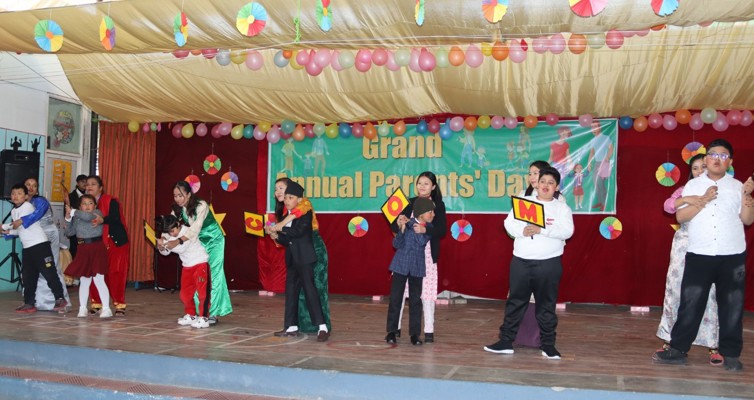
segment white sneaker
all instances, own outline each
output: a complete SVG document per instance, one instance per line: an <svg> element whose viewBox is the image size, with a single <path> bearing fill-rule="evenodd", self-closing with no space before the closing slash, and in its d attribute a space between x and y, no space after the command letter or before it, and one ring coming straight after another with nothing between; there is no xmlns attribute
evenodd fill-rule
<svg viewBox="0 0 754 400"><path fill-rule="evenodd" d="M183 316L183 317L178 319L177 322L179 325L186 326L191 325L195 322L196 318L197 317L187 314Z"/></svg>
<svg viewBox="0 0 754 400"><path fill-rule="evenodd" d="M200 329L203 328L208 328L210 325L207 318L203 317L197 317L193 323L191 325L192 327Z"/></svg>
<svg viewBox="0 0 754 400"><path fill-rule="evenodd" d="M89 313L89 312L86 306L82 306L84 307L80 307L77 317L81 318L85 318L88 317Z"/></svg>
<svg viewBox="0 0 754 400"><path fill-rule="evenodd" d="M109 318L113 317L113 313L111 309L109 308L103 308L100 313L100 318Z"/></svg>

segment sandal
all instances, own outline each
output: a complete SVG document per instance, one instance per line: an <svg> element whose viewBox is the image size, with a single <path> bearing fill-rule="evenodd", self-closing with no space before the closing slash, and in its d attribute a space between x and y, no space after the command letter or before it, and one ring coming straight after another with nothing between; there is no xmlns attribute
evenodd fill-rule
<svg viewBox="0 0 754 400"><path fill-rule="evenodd" d="M661 351L665 351L670 349L670 344L668 342L664 342L661 348L657 350L658 352Z"/></svg>
<svg viewBox="0 0 754 400"><path fill-rule="evenodd" d="M717 349L709 349L710 359L709 363L714 366L718 366L722 365L724 361L724 357L720 354L719 353Z"/></svg>
<svg viewBox="0 0 754 400"><path fill-rule="evenodd" d="M116 309L115 314L115 316L119 316L123 317L127 314L126 313L125 309Z"/></svg>

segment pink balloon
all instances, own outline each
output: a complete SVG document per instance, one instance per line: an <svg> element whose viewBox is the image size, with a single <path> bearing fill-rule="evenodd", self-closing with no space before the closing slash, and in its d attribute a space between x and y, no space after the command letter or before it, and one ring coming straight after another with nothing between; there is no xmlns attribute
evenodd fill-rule
<svg viewBox="0 0 754 400"><path fill-rule="evenodd" d="M173 137L177 138L181 138L182 136L182 130L183 124L179 123L178 123L174 125L171 132Z"/></svg>
<svg viewBox="0 0 754 400"><path fill-rule="evenodd" d="M268 142L273 144L277 143L280 139L280 131L271 129L267 132L266 138L267 137Z"/></svg>
<svg viewBox="0 0 754 400"><path fill-rule="evenodd" d="M265 132L261 131L259 127L260 126L256 126L253 131L253 137L257 140L263 140L265 137Z"/></svg>
<svg viewBox="0 0 754 400"><path fill-rule="evenodd" d="M375 65L380 66L384 66L388 61L388 52L384 49L379 48L381 49L377 49L372 53L372 57L371 60Z"/></svg>
<svg viewBox="0 0 754 400"><path fill-rule="evenodd" d="M215 138L219 138L223 136L222 135L219 131L220 127L220 124L215 124L211 130L211 136Z"/></svg>
<svg viewBox="0 0 754 400"><path fill-rule="evenodd" d="M371 62L369 63L363 63L358 61L356 62L355 63L355 68L360 72L367 72L371 67Z"/></svg>
<svg viewBox="0 0 754 400"><path fill-rule="evenodd" d="M291 138L292 134L288 133L286 133L276 125L273 125L270 130L276 129L281 139L287 140L287 139Z"/></svg>
<svg viewBox="0 0 754 400"><path fill-rule="evenodd" d="M201 51L203 56L208 59L212 59L217 55L218 51L217 49L202 49L202 51Z"/></svg>
<svg viewBox="0 0 754 400"><path fill-rule="evenodd" d="M545 120L548 125L552 126L556 125L559 121L559 118L556 114L552 113L551 113L546 115Z"/></svg>
<svg viewBox="0 0 754 400"><path fill-rule="evenodd" d="M297 53L296 56L295 60L298 64L303 66L308 64L309 60L309 53L303 50Z"/></svg>
<svg viewBox="0 0 754 400"><path fill-rule="evenodd" d="M204 137L208 133L208 129L205 123L201 123L196 127L195 131L196 135L200 137Z"/></svg>
<svg viewBox="0 0 754 400"><path fill-rule="evenodd" d="M605 42L608 47L612 49L617 49L622 46L624 42L624 38L622 34L618 31L614 30L609 30L606 35Z"/></svg>
<svg viewBox="0 0 754 400"><path fill-rule="evenodd" d="M340 52L338 50L334 50L331 56L331 62L330 64L333 69L338 72L342 71L344 69L340 64L339 60L339 56Z"/></svg>
<svg viewBox="0 0 754 400"><path fill-rule="evenodd" d="M689 122L689 127L693 130L701 130L704 126L704 122L702 121L700 113L694 113L691 118Z"/></svg>
<svg viewBox="0 0 754 400"><path fill-rule="evenodd" d="M320 70L327 66L331 61L332 55L328 49L319 49L316 53L314 57L314 62L320 69Z"/></svg>
<svg viewBox="0 0 754 400"><path fill-rule="evenodd" d="M142 127L142 132L145 133L151 132L150 131L150 124L148 123L144 123L144 125Z"/></svg>
<svg viewBox="0 0 754 400"><path fill-rule="evenodd" d="M635 35L636 33L636 31L630 30L626 30L622 31L618 31L625 37L631 37Z"/></svg>
<svg viewBox="0 0 754 400"><path fill-rule="evenodd" d="M514 129L518 126L518 122L517 118L513 117L506 117L504 123L505 127L509 129Z"/></svg>
<svg viewBox="0 0 754 400"><path fill-rule="evenodd" d="M356 138L362 138L364 129L362 125L358 122L357 122L352 125L352 136Z"/></svg>
<svg viewBox="0 0 754 400"><path fill-rule="evenodd" d="M441 127L439 122L438 120L433 118L428 124L428 130L430 133L437 134L439 131Z"/></svg>
<svg viewBox="0 0 754 400"><path fill-rule="evenodd" d="M400 69L400 65L396 64L394 53L390 51L387 51L387 60L386 67L391 71L397 71Z"/></svg>
<svg viewBox="0 0 754 400"><path fill-rule="evenodd" d="M458 116L451 118L449 128L454 132L458 132L462 130L464 126L464 119L459 116Z"/></svg>
<svg viewBox="0 0 754 400"><path fill-rule="evenodd" d="M356 62L360 62L365 64L370 63L372 63L372 55L370 51L366 49L362 49L357 52L356 58Z"/></svg>
<svg viewBox="0 0 754 400"><path fill-rule="evenodd" d="M538 37L533 40L532 44L532 48L534 52L538 54L542 54L548 51L549 49L549 42L548 38L544 37Z"/></svg>
<svg viewBox="0 0 754 400"><path fill-rule="evenodd" d="M491 122L490 125L495 129L499 129L503 127L505 122L505 120L503 117L499 116L496 115L491 118Z"/></svg>
<svg viewBox="0 0 754 400"><path fill-rule="evenodd" d="M423 48L419 56L419 65L422 70L427 72L431 71L435 68L436 64L436 60L434 55L425 48Z"/></svg>
<svg viewBox="0 0 754 400"><path fill-rule="evenodd" d="M662 124L665 129L669 131L673 130L677 127L678 123L676 119L673 115L667 114L663 117L663 122Z"/></svg>
<svg viewBox="0 0 754 400"><path fill-rule="evenodd" d="M566 41L564 37L561 33L556 33L558 34L552 35L550 45L550 50L552 54L561 54L565 50L566 46Z"/></svg>
<svg viewBox="0 0 754 400"><path fill-rule="evenodd" d="M171 53L175 56L174 57L181 59L185 58L189 55L190 51L189 50L185 50L179 49L177 50L175 50Z"/></svg>
<svg viewBox="0 0 754 400"><path fill-rule="evenodd" d="M520 63L524 61L527 57L527 53L522 49L518 40L515 39L510 42L509 48L509 59L515 63Z"/></svg>
<svg viewBox="0 0 754 400"><path fill-rule="evenodd" d="M712 124L713 129L719 132L722 132L727 130L729 126L729 124L726 117L725 116L722 112L718 111L717 113L717 117L713 123Z"/></svg>
<svg viewBox="0 0 754 400"><path fill-rule="evenodd" d="M742 117L742 115L741 111L737 110L729 110L726 117L729 124L729 125L734 126L739 125L741 121Z"/></svg>
<svg viewBox="0 0 754 400"><path fill-rule="evenodd" d="M262 68L264 64L264 58L257 50L253 50L248 52L246 57L245 64L250 70L256 71Z"/></svg>
<svg viewBox="0 0 754 400"><path fill-rule="evenodd" d="M636 35L642 37L646 36L649 32L649 29L645 29L645 30L636 31Z"/></svg>
<svg viewBox="0 0 754 400"><path fill-rule="evenodd" d="M219 125L218 132L221 136L227 136L231 132L233 125L229 122L224 122Z"/></svg>
<svg viewBox="0 0 754 400"><path fill-rule="evenodd" d="M654 113L648 116L648 126L654 129L658 128L663 125L663 119L661 115L657 113Z"/></svg>
<svg viewBox="0 0 754 400"><path fill-rule="evenodd" d="M323 68L318 65L315 61L311 60L305 67L307 73L312 76L317 76L322 72Z"/></svg>
<svg viewBox="0 0 754 400"><path fill-rule="evenodd" d="M421 72L422 70L419 64L419 60L420 52L416 49L411 49L410 55L409 68L411 70L415 72Z"/></svg>
<svg viewBox="0 0 754 400"><path fill-rule="evenodd" d="M741 122L740 120L740 125L746 127L751 125L754 120L752 113L750 110L744 110L742 113Z"/></svg>
<svg viewBox="0 0 754 400"><path fill-rule="evenodd" d="M587 128L590 127L593 120L593 118L591 114L582 114L584 115L580 115L578 119L579 121L580 126Z"/></svg>
<svg viewBox="0 0 754 400"><path fill-rule="evenodd" d="M313 125L309 124L308 124L304 126L304 132L306 137L310 138L314 138L317 136L316 135L313 129Z"/></svg>
<svg viewBox="0 0 754 400"><path fill-rule="evenodd" d="M469 67L476 68L482 64L484 60L484 56L479 48L476 45L472 44L467 47L465 58L466 63Z"/></svg>

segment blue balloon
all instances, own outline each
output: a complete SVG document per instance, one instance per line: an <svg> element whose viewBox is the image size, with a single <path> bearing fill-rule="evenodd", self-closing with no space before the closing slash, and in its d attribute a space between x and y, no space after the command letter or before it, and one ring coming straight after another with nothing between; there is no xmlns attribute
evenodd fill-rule
<svg viewBox="0 0 754 400"><path fill-rule="evenodd" d="M289 60L284 57L283 55L283 51L279 50L274 56L273 60L275 65L280 68L286 67L289 63Z"/></svg>
<svg viewBox="0 0 754 400"><path fill-rule="evenodd" d="M428 125L426 121L424 120L422 120L417 123L416 128L415 128L417 133L422 134L426 134L428 131Z"/></svg>
<svg viewBox="0 0 754 400"><path fill-rule="evenodd" d="M440 128L439 132L439 136L440 136L442 140L447 140L451 139L453 135L453 131L452 131L447 123Z"/></svg>
<svg viewBox="0 0 754 400"><path fill-rule="evenodd" d="M633 120L631 117L627 116L621 116L619 120L619 126L623 129L631 129L633 126Z"/></svg>
<svg viewBox="0 0 754 400"><path fill-rule="evenodd" d="M243 137L247 139L251 139L253 138L254 126L250 124L249 124L245 126L243 130Z"/></svg>
<svg viewBox="0 0 754 400"><path fill-rule="evenodd" d="M281 122L281 127L280 127L283 132L287 134L291 134L294 131L295 127L295 123L290 120L286 119Z"/></svg>
<svg viewBox="0 0 754 400"><path fill-rule="evenodd" d="M346 138L351 137L352 133L352 129L350 125L346 123L341 123L338 128L339 134L342 138Z"/></svg>

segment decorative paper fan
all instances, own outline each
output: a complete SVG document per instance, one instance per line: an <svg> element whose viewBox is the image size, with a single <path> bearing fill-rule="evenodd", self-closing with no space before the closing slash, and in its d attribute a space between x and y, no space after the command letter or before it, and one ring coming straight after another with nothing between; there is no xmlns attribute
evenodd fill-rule
<svg viewBox="0 0 754 400"><path fill-rule="evenodd" d="M316 8L316 18L318 23L320 27L323 31L329 31L332 26L332 17L331 12L329 8L330 4L330 0L318 0Z"/></svg>
<svg viewBox="0 0 754 400"><path fill-rule="evenodd" d="M424 22L425 10L425 0L416 0L415 9L415 20L417 24L417 25L422 26Z"/></svg>
<svg viewBox="0 0 754 400"><path fill-rule="evenodd" d="M664 186L672 186L676 184L680 178L680 171L678 167L671 163L664 163L657 168L656 174L656 178L659 183Z"/></svg>
<svg viewBox="0 0 754 400"><path fill-rule="evenodd" d="M651 4L654 11L658 16L664 17L669 15L675 12L679 5L679 0L652 0Z"/></svg>
<svg viewBox="0 0 754 400"><path fill-rule="evenodd" d="M266 9L260 4L255 2L251 2L242 7L238 12L236 26L240 33L246 36L255 36L261 32L264 28L268 17Z"/></svg>
<svg viewBox="0 0 754 400"><path fill-rule="evenodd" d="M106 50L111 51L115 47L116 39L116 31L115 26L113 20L108 16L104 16L100 24L99 31L99 39L103 46Z"/></svg>
<svg viewBox="0 0 754 400"><path fill-rule="evenodd" d="M697 154L706 154L706 148L702 143L693 141L695 142L691 142L684 146L681 153L683 160L688 164L690 159Z"/></svg>
<svg viewBox="0 0 754 400"><path fill-rule="evenodd" d="M176 44L180 47L184 46L187 42L188 36L188 19L185 13L181 12L176 15L174 19L174 35Z"/></svg>
<svg viewBox="0 0 754 400"><path fill-rule="evenodd" d="M471 237L473 230L472 224L465 219L461 219L454 222L451 227L451 231L452 237L456 240L460 242L465 242Z"/></svg>
<svg viewBox="0 0 754 400"><path fill-rule="evenodd" d="M64 34L62 29L55 21L49 20L41 20L36 24L34 29L35 39L40 48L48 52L57 52L62 46L64 38L63 37Z"/></svg>
<svg viewBox="0 0 754 400"><path fill-rule="evenodd" d="M369 229L369 225L367 220L360 216L356 216L351 219L348 224L348 229L350 234L355 237L362 237L366 235Z"/></svg>
<svg viewBox="0 0 754 400"><path fill-rule="evenodd" d="M599 230L601 235L605 238L609 240L613 240L617 238L621 235L622 231L622 225L621 221L614 217L605 217L600 224Z"/></svg>
<svg viewBox="0 0 754 400"><path fill-rule="evenodd" d="M509 0L482 0L482 10L485 17L489 22L494 23L498 23L507 12Z"/></svg>
<svg viewBox="0 0 754 400"><path fill-rule="evenodd" d="M570 6L573 12L579 16L584 17L590 17L595 16L602 12L606 6L609 0L569 0Z"/></svg>
<svg viewBox="0 0 754 400"><path fill-rule="evenodd" d="M222 166L221 160L214 154L211 154L205 158L204 163L204 169L208 174L213 175L219 172Z"/></svg>
<svg viewBox="0 0 754 400"><path fill-rule="evenodd" d="M726 173L732 177L734 176L734 169L732 165L730 165L728 169L727 168Z"/></svg>
<svg viewBox="0 0 754 400"><path fill-rule="evenodd" d="M188 183L191 189L192 193L196 193L200 190L201 186L201 182L199 177L195 175L192 174L187 176L184 180Z"/></svg>
<svg viewBox="0 0 754 400"><path fill-rule="evenodd" d="M224 190L230 192L235 191L238 187L238 177L234 172L229 171L222 175L221 180L221 185Z"/></svg>

